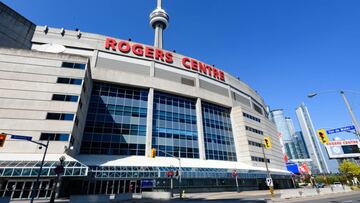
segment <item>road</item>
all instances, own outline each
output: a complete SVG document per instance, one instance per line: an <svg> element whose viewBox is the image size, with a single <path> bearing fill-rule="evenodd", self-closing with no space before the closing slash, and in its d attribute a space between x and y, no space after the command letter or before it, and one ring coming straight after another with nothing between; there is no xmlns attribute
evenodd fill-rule
<svg viewBox="0 0 360 203"><path fill-rule="evenodd" d="M123 201L122 203L160 203L170 202L173 203L197 203L201 202L218 203L303 203L301 202L308 203L360 203L360 191L356 191L344 193L332 194L324 196L309 197L296 199L282 199L277 196L271 200L270 195L266 194L266 191L251 191L253 192L235 193L229 193L225 192L221 193L211 193L191 194L187 194L187 198L183 200L175 199L168 201L151 200L141 199L135 199L127 201ZM27 203L30 201L11 201L11 203ZM49 201L43 200L36 200L35 203L44 203ZM56 203L68 203L68 200L62 200L64 201L57 200Z"/></svg>
<svg viewBox="0 0 360 203"><path fill-rule="evenodd" d="M309 198L298 199L282 201L275 201L273 202L290 203L298 203L305 202L310 203L308 202L325 203L359 203L360 201L360 191L356 191L352 192L344 193L329 195L325 197L326 196L324 196Z"/></svg>

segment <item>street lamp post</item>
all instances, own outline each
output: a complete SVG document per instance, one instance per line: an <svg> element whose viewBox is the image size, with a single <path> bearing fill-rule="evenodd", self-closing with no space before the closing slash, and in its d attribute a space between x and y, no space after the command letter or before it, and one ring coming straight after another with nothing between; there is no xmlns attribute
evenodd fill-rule
<svg viewBox="0 0 360 203"><path fill-rule="evenodd" d="M272 180L271 177L271 176L268 166L265 152L264 148L264 144L262 144L262 151L265 164L267 173L267 178ZM273 197L275 196L274 191L274 189L272 185L269 185L269 188L271 196Z"/></svg>
<svg viewBox="0 0 360 203"><path fill-rule="evenodd" d="M42 160L40 166L37 176L35 184L33 188L32 187L30 203L33 203L35 197L39 190L40 181L40 177L42 172L43 164L44 166L45 159L47 152L51 136L48 136L48 139L46 144L32 140L32 137L29 136L17 135L2 132L1 134L10 135L12 139L15 139L28 141L36 144L40 146L39 149L40 149L43 147L45 147L45 149Z"/></svg>
<svg viewBox="0 0 360 203"><path fill-rule="evenodd" d="M358 136L360 137L360 128L356 118L349 103L344 91L340 91L340 93L345 103L352 118L352 121L354 125Z"/></svg>
<svg viewBox="0 0 360 203"><path fill-rule="evenodd" d="M177 157L171 154L161 150L158 150L164 153L165 154L177 159L179 162L179 177L178 175L179 179L179 191L180 199L182 199L182 174L181 159L180 155L179 153L179 157Z"/></svg>
<svg viewBox="0 0 360 203"><path fill-rule="evenodd" d="M32 142L33 142L37 144L45 147L45 149L41 163L40 168L38 172L37 178L34 186L36 187L33 187L31 195L31 199L30 203L33 203L35 197L37 192L35 192L39 190L39 183L41 174L45 159L49 144L50 138L50 136L48 136L47 144L45 146L45 144L33 141L29 141Z"/></svg>
<svg viewBox="0 0 360 203"><path fill-rule="evenodd" d="M54 203L56 198L58 198L60 188L61 180L61 176L64 172L64 162L66 159L66 157L64 156L62 156L59 158L60 164L59 166L58 164L54 170L57 175L56 181L53 183L53 187L51 197L49 203Z"/></svg>
<svg viewBox="0 0 360 203"><path fill-rule="evenodd" d="M232 173L232 175L235 179L236 186L238 194L240 192L239 189L238 178L238 174L236 169L234 169Z"/></svg>
<svg viewBox="0 0 360 203"><path fill-rule="evenodd" d="M349 112L356 130L356 135L357 133L358 138L360 138L360 128L358 122L350 105L344 91L342 90L340 91L327 91L321 92L321 93L325 93L338 92L340 93ZM310 93L312 94L308 94L308 98L312 98L316 96L320 93ZM350 91L353 92L355 91ZM358 93L357 91L356 93Z"/></svg>

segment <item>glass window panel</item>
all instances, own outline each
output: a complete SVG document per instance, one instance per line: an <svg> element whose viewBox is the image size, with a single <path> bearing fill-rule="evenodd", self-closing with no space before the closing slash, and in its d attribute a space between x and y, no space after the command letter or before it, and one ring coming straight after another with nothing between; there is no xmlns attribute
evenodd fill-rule
<svg viewBox="0 0 360 203"><path fill-rule="evenodd" d="M86 127L83 133L92 139L84 138L81 148L81 153L107 154L120 155L144 155L145 147L145 139L142 138L146 135L147 95L149 90L145 90L136 88L130 88L117 85L95 82L93 89L98 91L93 91L91 98L89 110L95 112L91 117L87 116ZM139 108L140 99L143 103L142 108ZM126 143L137 143L133 145L125 144ZM99 93L107 96L98 96Z"/></svg>
<svg viewBox="0 0 360 203"><path fill-rule="evenodd" d="M192 141L197 141L197 131L191 132L191 127L186 128L186 123L189 122L186 118L190 118L194 117L196 121L196 116L195 112L187 111L186 112L183 108L179 108L179 101L182 101L183 106L187 106L189 108L195 105L196 100L175 95L155 91L154 95L153 114L153 145L152 147L157 149L158 156L179 156L187 158L198 158L199 155L193 153L193 147L198 148L198 146L191 143L185 142L187 139L187 135L193 135ZM181 146L185 149L183 153L180 152L179 146ZM189 153L185 153L188 149ZM179 144L184 142L184 145ZM176 138L175 140L172 138ZM196 122L195 127L196 129Z"/></svg>
<svg viewBox="0 0 360 203"><path fill-rule="evenodd" d="M203 125L204 133L204 137L206 156L207 159L223 160L232 161L236 161L236 156L230 118L230 109L206 102L202 102Z"/></svg>

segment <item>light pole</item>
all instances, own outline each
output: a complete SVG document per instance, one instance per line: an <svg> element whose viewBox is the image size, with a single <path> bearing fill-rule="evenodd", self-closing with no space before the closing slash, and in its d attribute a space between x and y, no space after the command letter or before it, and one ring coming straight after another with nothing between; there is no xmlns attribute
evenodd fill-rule
<svg viewBox="0 0 360 203"><path fill-rule="evenodd" d="M239 189L238 178L238 174L236 169L234 169L232 173L232 176L235 177L237 192L239 193L240 192Z"/></svg>
<svg viewBox="0 0 360 203"><path fill-rule="evenodd" d="M357 120L351 107L345 94L345 91L341 90L340 91L332 90L328 90L330 91L325 91L318 93L312 93L308 94L308 98L312 98L318 95L318 94L327 93L337 92L340 93L349 112L356 130L356 135L357 133L358 138L360 138L360 128ZM360 93L360 92L352 91L348 91L346 92Z"/></svg>
<svg viewBox="0 0 360 203"><path fill-rule="evenodd" d="M66 159L66 157L64 156L62 156L59 158L60 164L59 166L58 164L54 170L57 175L56 181L53 183L53 187L51 197L49 203L54 203L56 198L58 198L59 192L60 192L61 176L64 172L64 162Z"/></svg>
<svg viewBox="0 0 360 203"><path fill-rule="evenodd" d="M179 177L178 175L179 179L179 191L180 199L182 199L182 173L181 162L181 158L179 153L179 157L177 157L173 155L162 150L158 150L160 151L167 155L168 155L178 160L179 162Z"/></svg>
<svg viewBox="0 0 360 203"><path fill-rule="evenodd" d="M265 152L264 148L264 144L262 144L262 151L265 164L267 173L267 178L271 180L272 183L271 175L269 170L267 161ZM275 196L274 191L273 185L269 185L269 188L271 196L273 197Z"/></svg>
<svg viewBox="0 0 360 203"><path fill-rule="evenodd" d="M31 198L30 203L33 203L35 197L39 190L39 183L42 170L45 160L46 155L51 137L49 136L46 144L40 143L42 142L33 141L31 136L15 135L16 134L5 133L3 132L0 134L5 135L10 135L11 137L11 139L24 140L40 145L39 149L40 149L45 146L45 150L43 156L37 176L35 184L31 192Z"/></svg>
<svg viewBox="0 0 360 203"><path fill-rule="evenodd" d="M45 159L49 144L50 138L50 136L48 136L47 144L46 145L42 143L33 141L30 142L32 142L45 147L45 149L41 163L40 167L35 184L35 187L33 187L31 195L31 199L30 203L33 203L35 197L37 192L35 192L39 190L39 182L42 171L42 170L44 163Z"/></svg>

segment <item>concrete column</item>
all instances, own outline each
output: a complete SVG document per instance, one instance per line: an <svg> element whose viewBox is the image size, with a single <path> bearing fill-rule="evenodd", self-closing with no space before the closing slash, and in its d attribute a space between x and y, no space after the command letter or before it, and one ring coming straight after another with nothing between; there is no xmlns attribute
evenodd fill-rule
<svg viewBox="0 0 360 203"><path fill-rule="evenodd" d="M146 157L150 157L152 144L152 136L153 118L153 106L154 92L154 88L150 88L149 91L148 95L147 108L147 115L146 134L146 140L145 155Z"/></svg>
<svg viewBox="0 0 360 203"><path fill-rule="evenodd" d="M91 68L94 68L96 65L98 59L98 55L99 51L98 50L94 50L93 55L91 58L90 62Z"/></svg>
<svg viewBox="0 0 360 203"><path fill-rule="evenodd" d="M199 158L203 160L205 160L206 159L205 150L204 134L203 127L202 107L201 103L201 99L199 98L197 98L196 105L196 109L197 127L198 136L199 150Z"/></svg>

